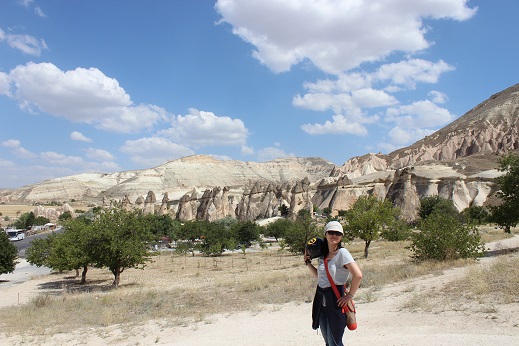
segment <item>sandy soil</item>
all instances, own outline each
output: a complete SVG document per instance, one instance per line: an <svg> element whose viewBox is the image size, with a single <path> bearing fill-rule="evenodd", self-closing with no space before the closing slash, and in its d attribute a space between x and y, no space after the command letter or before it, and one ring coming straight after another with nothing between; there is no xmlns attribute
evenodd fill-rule
<svg viewBox="0 0 519 346"><path fill-rule="evenodd" d="M409 312L401 308L403 302L408 301L413 294L430 291L432 295L441 294L442 288L454 279L463 275L467 268L456 268L445 271L443 275L410 280L387 286L377 292L377 300L372 302L357 302L357 313L359 327L356 331L346 331L344 341L346 345L465 345L519 345L519 301L513 304L498 306L492 313L461 311L455 312L451 311L434 313L418 312ZM193 345L323 345L322 336L311 328L311 303L266 306L260 311L249 311L231 314L215 315L205 321L184 327L171 326L167 321L152 321L140 326L114 326L42 337L19 336L2 337L3 343L10 345L34 344L43 345L179 345L188 346ZM52 279L45 276L17 284L8 286L0 285L3 306L12 305L18 299L12 296L16 293L22 293L22 302L36 293L35 288L42 281ZM487 244L488 250L519 247L519 235L512 238L494 243ZM480 265L486 265L496 257L486 257L480 261Z"/></svg>

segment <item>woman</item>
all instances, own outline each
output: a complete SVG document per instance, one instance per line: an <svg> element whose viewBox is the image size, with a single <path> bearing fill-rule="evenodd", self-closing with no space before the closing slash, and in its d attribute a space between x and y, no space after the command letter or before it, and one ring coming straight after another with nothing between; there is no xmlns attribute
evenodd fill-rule
<svg viewBox="0 0 519 346"><path fill-rule="evenodd" d="M311 264L311 257L306 252L305 257L305 263L310 270L317 278L317 287L313 304L312 317L313 321L312 326L314 330L320 327L323 336L327 346L343 346L342 339L346 325L346 317L342 310L354 296L360 285L362 277L362 272L354 260L349 251L342 247L341 243L344 233L342 225L336 221L331 221L325 225L325 240L321 249L321 256L318 260L318 264L317 268ZM326 258L328 262L328 269L333 280L341 296L338 300L327 277L324 260ZM352 275L351 285L345 293L345 285L350 274Z"/></svg>

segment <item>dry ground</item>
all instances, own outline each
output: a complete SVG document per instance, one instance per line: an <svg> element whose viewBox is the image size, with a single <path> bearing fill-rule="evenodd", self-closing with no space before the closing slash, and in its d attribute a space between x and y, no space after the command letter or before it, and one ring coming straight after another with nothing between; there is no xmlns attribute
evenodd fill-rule
<svg viewBox="0 0 519 346"><path fill-rule="evenodd" d="M0 310L0 338L9 345L149 345L153 344L172 345L323 345L321 335L311 329L310 311L315 282L302 263L302 256L294 256L273 247L266 250L246 253L236 252L227 254L219 258L180 256L165 251L143 270L131 269L122 273L120 288L110 289L111 275L107 270L91 269L87 275L88 285L80 286L73 272L52 274L7 287L0 282L0 290L4 298L17 292L28 298L19 304L14 299ZM355 243L347 246L356 258L365 275L365 283L356 296L359 326L355 332L346 331L345 342L360 345L519 345L519 298L514 291L508 301L497 299L499 292L484 290L474 298L472 289L462 286L472 277L499 279L495 268L505 267L505 275L517 275L519 235L487 244L490 255L475 263L454 263L448 268L429 266L422 272L409 264L408 255L402 245L376 241L372 246L369 259L362 259L363 243ZM390 272L399 268L393 279L383 279L383 272ZM490 268L491 272L486 275L480 273ZM5 322L9 318L17 322Z"/></svg>

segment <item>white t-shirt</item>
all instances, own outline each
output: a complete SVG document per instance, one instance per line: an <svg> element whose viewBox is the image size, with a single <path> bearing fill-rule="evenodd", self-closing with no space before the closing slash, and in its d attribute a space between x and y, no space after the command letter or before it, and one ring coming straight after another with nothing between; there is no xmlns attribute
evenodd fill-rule
<svg viewBox="0 0 519 346"><path fill-rule="evenodd" d="M328 270L336 285L344 285L347 281L349 274L350 274L348 269L343 266L345 265L354 262L354 260L352 256L346 248L340 248L338 252L332 259L328 261ZM318 265L317 269L318 275L318 287L324 288L331 287L330 283L328 279L324 265L324 258L320 257L318 260Z"/></svg>

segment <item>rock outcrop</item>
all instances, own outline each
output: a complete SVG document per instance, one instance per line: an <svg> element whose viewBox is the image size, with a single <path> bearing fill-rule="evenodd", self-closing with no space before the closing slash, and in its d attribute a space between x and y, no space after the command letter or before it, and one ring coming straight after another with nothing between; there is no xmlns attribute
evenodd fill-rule
<svg viewBox="0 0 519 346"><path fill-rule="evenodd" d="M212 221L231 216L245 221L278 216L283 205L289 208L289 216L295 217L301 209L330 208L334 214L341 210L348 210L359 197L368 194L383 199L388 199L401 208L403 217L408 220L415 220L421 198L438 195L450 199L460 211L471 205L483 206L496 191L493 179L503 173L495 170L500 154L511 152L519 153L519 84L492 96L449 125L411 145L388 154L368 154L350 159L340 167L320 158L285 158L263 163L232 161L220 161L208 156L196 155L172 161L151 169L108 174L90 173L56 179L4 192L0 198L4 202L32 203L42 201L69 200L94 201L106 206L123 197L123 206L140 209L144 213L168 214L185 221L194 219ZM154 190L163 192L159 206ZM135 198L134 205L129 202Z"/></svg>

